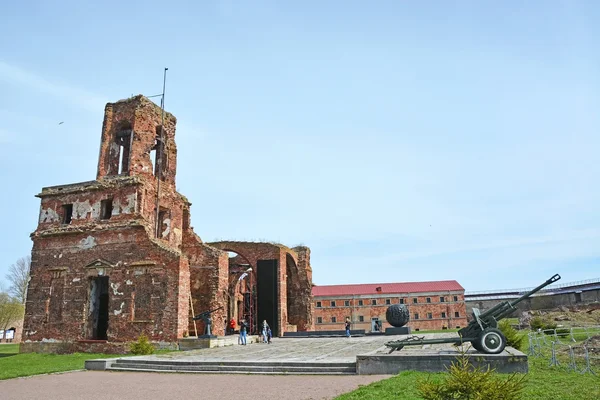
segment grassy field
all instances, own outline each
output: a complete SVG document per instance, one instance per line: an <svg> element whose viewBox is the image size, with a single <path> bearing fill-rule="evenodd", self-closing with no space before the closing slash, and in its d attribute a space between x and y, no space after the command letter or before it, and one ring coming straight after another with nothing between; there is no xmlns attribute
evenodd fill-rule
<svg viewBox="0 0 600 400"><path fill-rule="evenodd" d="M567 371L563 368L549 368L547 360L530 358L528 380L522 398L528 400L595 400L600 399L600 377L589 374L583 374ZM402 373L394 377L362 387L353 392L337 397L336 400L347 400L370 399L385 400L389 399L402 400L416 400L421 399L416 386L417 381L425 379L429 376L434 380L440 380L445 374L431 374L411 371Z"/></svg>
<svg viewBox="0 0 600 400"><path fill-rule="evenodd" d="M85 360L96 358L106 358L115 357L115 355L100 354L78 353L65 355L45 354L30 353L22 354L18 354L18 344L0 344L0 380L33 375L83 369Z"/></svg>

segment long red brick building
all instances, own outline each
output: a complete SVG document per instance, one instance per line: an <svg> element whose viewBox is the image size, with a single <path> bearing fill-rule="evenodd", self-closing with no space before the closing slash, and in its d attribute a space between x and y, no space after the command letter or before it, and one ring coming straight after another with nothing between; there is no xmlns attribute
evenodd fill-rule
<svg viewBox="0 0 600 400"><path fill-rule="evenodd" d="M467 322L466 308L464 298L464 289L456 280L442 281L368 284L334 285L314 286L312 290L313 297L315 330L343 330L346 317L352 320L352 329L363 329L370 332L391 327L387 322L385 316L387 308L393 304L406 304L410 314L410 320L407 326L411 327L413 331L426 330L452 329L466 326Z"/></svg>

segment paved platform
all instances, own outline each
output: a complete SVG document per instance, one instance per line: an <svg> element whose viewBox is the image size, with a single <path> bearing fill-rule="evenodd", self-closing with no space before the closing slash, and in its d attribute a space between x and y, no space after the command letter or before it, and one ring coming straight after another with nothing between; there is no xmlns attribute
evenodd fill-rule
<svg viewBox="0 0 600 400"><path fill-rule="evenodd" d="M92 370L140 371L204 373L305 374L394 374L407 369L427 371L434 371L438 367L449 364L458 354L456 348L450 344L437 344L405 347L402 351L389 354L389 350L384 343L407 336L372 336L344 338L274 338L271 344L257 343L244 346L232 346L201 349L156 355L124 357L86 361L86 368ZM512 363L509 368L526 368L527 356L507 349L499 355L472 355L481 363L493 361L493 367L501 367L506 360L515 360L519 365ZM438 333L425 335L429 338L454 337L456 333Z"/></svg>

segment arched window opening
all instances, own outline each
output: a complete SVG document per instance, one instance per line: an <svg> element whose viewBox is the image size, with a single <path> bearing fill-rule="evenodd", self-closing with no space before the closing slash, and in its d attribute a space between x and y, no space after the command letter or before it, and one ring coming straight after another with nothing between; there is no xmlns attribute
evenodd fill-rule
<svg viewBox="0 0 600 400"><path fill-rule="evenodd" d="M131 145L133 134L132 125L126 121L118 124L115 133L113 142L111 144L109 151L109 161L108 175L127 175L129 171L130 153Z"/></svg>
<svg viewBox="0 0 600 400"><path fill-rule="evenodd" d="M164 144L164 137L165 131L164 133L160 124L156 129L155 143L151 150L150 156L153 166L153 174L163 181L165 178L165 172L167 168L167 156L166 147Z"/></svg>

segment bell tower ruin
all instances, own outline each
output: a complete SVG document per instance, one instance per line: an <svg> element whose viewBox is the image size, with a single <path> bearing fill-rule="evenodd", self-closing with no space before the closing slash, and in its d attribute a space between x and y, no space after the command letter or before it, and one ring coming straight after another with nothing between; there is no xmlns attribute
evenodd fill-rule
<svg viewBox="0 0 600 400"><path fill-rule="evenodd" d="M30 236L33 242L30 284L28 290L21 351L63 352L84 351L123 353L127 351L128 343L145 333L151 341L175 347L179 338L194 334L191 318L191 308L197 313L207 310L220 309L213 314L213 334L223 335L232 294L243 297L243 293L231 289L233 274L227 247L204 243L191 227L190 202L176 190L177 150L175 140L176 118L141 94L105 106L96 179L92 181L43 188L37 196L41 201L38 227ZM287 330L308 329L311 325L311 276L308 252L272 246L274 250L260 253L252 259L254 273L259 277L267 270L263 261L271 261L274 292L272 298L261 297L259 288L256 304L269 304L270 310L255 311L278 319L273 324L279 327L279 336ZM291 261L286 262L286 253Z"/></svg>

